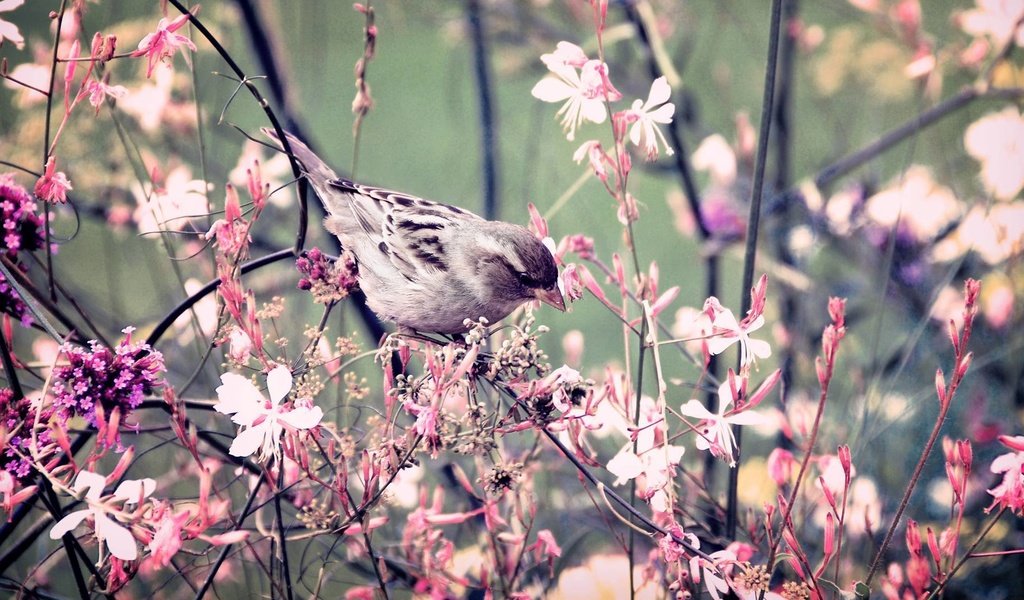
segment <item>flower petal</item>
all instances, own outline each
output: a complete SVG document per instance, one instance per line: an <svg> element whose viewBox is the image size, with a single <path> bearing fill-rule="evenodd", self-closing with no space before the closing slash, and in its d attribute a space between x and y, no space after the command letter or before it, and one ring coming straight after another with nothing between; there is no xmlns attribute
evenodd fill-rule
<svg viewBox="0 0 1024 600"><path fill-rule="evenodd" d="M323 416L322 408L315 406L311 408L305 407L297 407L290 411L279 415L278 420L296 429L305 430L310 429L318 425Z"/></svg>
<svg viewBox="0 0 1024 600"><path fill-rule="evenodd" d="M236 416L232 419L236 424L249 425L261 413L261 409L265 399L258 389L249 379L233 373L223 373L221 377L222 385L216 388L219 401L214 407L217 412Z"/></svg>
<svg viewBox="0 0 1024 600"><path fill-rule="evenodd" d="M547 76L541 80L532 88L531 95L539 100L546 102L561 102L571 97L576 93L576 89L572 87L557 77Z"/></svg>
<svg viewBox="0 0 1024 600"><path fill-rule="evenodd" d="M79 493L83 490L88 490L86 493L86 498L94 500L98 500L101 496L106 483L105 477L90 471L84 470L79 472L76 478L74 486L74 492Z"/></svg>
<svg viewBox="0 0 1024 600"><path fill-rule="evenodd" d="M667 82L667 78L664 76L656 78L652 83L648 97L644 106L645 110L664 103L671 99L671 88Z"/></svg>
<svg viewBox="0 0 1024 600"><path fill-rule="evenodd" d="M692 418L701 419L712 419L718 416L709 411L699 400L692 399L681 406L680 411L683 414Z"/></svg>
<svg viewBox="0 0 1024 600"><path fill-rule="evenodd" d="M267 430L266 424L268 421L260 425L250 427L238 433L229 450L230 455L240 457L247 457L253 454L263 443Z"/></svg>
<svg viewBox="0 0 1024 600"><path fill-rule="evenodd" d="M92 513L92 509L84 509L70 513L65 516L52 527L49 534L50 538L54 540L60 539L64 534L68 533L77 527L86 517Z"/></svg>
<svg viewBox="0 0 1024 600"><path fill-rule="evenodd" d="M276 406L288 394L291 389L293 381L291 372L289 368L283 365L280 365L271 370L267 377L268 391L272 404Z"/></svg>
<svg viewBox="0 0 1024 600"><path fill-rule="evenodd" d="M138 555L137 545L134 538L128 529L120 525L102 513L96 513L96 536L104 540L112 555L122 560L130 561L136 559Z"/></svg>
<svg viewBox="0 0 1024 600"><path fill-rule="evenodd" d="M138 503L141 498L145 498L152 494L156 486L155 480L151 478L147 478L139 480L126 480L122 482L114 492L114 496L124 500L129 503Z"/></svg>

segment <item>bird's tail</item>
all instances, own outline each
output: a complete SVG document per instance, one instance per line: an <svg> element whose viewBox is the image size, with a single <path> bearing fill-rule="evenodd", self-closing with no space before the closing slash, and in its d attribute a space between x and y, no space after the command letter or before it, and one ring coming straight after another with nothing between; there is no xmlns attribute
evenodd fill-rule
<svg viewBox="0 0 1024 600"><path fill-rule="evenodd" d="M285 135L291 151L302 166L305 175L317 193L329 214L338 214L342 207L343 199L337 191L331 188L329 182L338 178L337 174L318 156L304 143L292 134L286 131ZM261 131L266 135L277 142L283 149L283 145L274 130L269 128L262 128Z"/></svg>

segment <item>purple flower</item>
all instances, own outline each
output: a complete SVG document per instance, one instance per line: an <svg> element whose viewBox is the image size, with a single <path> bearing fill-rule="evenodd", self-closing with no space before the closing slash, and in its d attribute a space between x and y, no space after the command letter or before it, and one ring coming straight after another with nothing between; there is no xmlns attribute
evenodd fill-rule
<svg viewBox="0 0 1024 600"><path fill-rule="evenodd" d="M317 248L312 248L297 259L296 266L300 273L305 276L298 281L298 289L311 291L315 302L326 304L338 301L348 296L350 292L358 286L357 276L358 271L355 259L349 252L344 252L338 261L330 259Z"/></svg>
<svg viewBox="0 0 1024 600"><path fill-rule="evenodd" d="M125 328L126 336L113 351L94 340L89 343L89 350L68 344L61 348L69 363L55 368L53 377L55 398L54 403L63 419L81 415L92 427L99 429L117 408L122 423L145 398L164 385L160 374L166 370L162 354L144 343L131 343L132 328ZM120 443L120 435L115 433L115 440Z"/></svg>
<svg viewBox="0 0 1024 600"><path fill-rule="evenodd" d="M42 248L44 244L43 219L36 213L37 205L25 188L16 184L11 174L0 174L0 251L24 273L27 269L18 259L19 252L31 252ZM31 314L13 287L1 273L0 275L0 311L10 314L26 326L32 322Z"/></svg>
<svg viewBox="0 0 1024 600"><path fill-rule="evenodd" d="M12 389L0 389L0 428L7 432L3 442L3 448L0 452L0 470L6 471L21 484L25 484L29 481L32 469L29 446L31 442L31 430L35 421L35 410L29 398L16 399ZM45 447L52 442L50 430L44 428L37 433L37 441L40 447ZM45 424L52 414L52 409L46 407L40 417L40 422Z"/></svg>

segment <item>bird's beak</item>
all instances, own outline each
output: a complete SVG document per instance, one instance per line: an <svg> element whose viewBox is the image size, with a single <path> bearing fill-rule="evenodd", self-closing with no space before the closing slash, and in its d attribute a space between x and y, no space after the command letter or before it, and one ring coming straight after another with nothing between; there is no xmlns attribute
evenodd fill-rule
<svg viewBox="0 0 1024 600"><path fill-rule="evenodd" d="M535 293L535 297L542 302L551 306L564 313L566 309L563 297L559 289L556 287L548 290L538 289Z"/></svg>

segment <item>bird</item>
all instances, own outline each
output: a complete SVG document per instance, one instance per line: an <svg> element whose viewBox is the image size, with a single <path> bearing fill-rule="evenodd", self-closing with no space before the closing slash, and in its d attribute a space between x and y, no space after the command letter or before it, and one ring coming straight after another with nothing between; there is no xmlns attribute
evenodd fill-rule
<svg viewBox="0 0 1024 600"><path fill-rule="evenodd" d="M558 269L551 249L526 228L512 223L485 219L465 209L390 190L361 184L337 175L320 157L291 133L285 132L290 149L326 210L324 225L356 259L359 285L370 308L383 320L395 323L401 333L462 334L482 318L493 325L526 302L538 300L564 312L565 305L559 284ZM266 127L262 131L282 146L276 132Z"/></svg>

